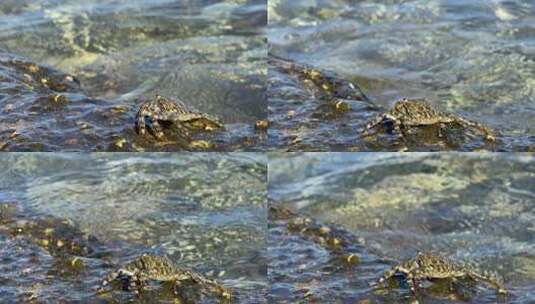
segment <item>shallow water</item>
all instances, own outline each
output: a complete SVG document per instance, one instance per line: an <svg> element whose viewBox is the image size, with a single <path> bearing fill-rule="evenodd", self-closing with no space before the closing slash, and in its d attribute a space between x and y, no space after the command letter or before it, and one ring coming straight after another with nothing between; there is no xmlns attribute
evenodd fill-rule
<svg viewBox="0 0 535 304"><path fill-rule="evenodd" d="M266 160L264 156L252 154L215 155L217 154L175 154L4 154L0 156L2 171L0 175L0 203L15 202L22 218L36 220L55 219L68 220L83 232L97 239L100 246L96 254L81 257L86 267L80 272L66 270L64 257L55 256L24 236L15 238L11 237L0 217L0 258L2 262L0 274L0 303L8 301L50 303L84 301L92 303L113 302L110 298L95 296L95 289L106 274L114 268L144 253L167 255L180 266L194 269L233 289L238 303L263 303L267 286L265 249L266 235ZM135 299L134 293L116 291L113 295L118 302ZM172 298L161 297L161 303L172 302Z"/></svg>
<svg viewBox="0 0 535 304"><path fill-rule="evenodd" d="M325 301L343 303L367 299L377 303L410 303L410 296L406 286L389 290L374 290L369 284L378 279L384 271L397 262L414 257L417 251L428 251L441 253L460 263L466 263L501 277L511 294L505 298L499 298L493 290L479 287L471 294L461 296L429 289L424 296L423 302L442 303L460 302L477 303L533 303L535 299L535 268L534 207L535 159L533 154L434 154L422 153L400 154L378 153L341 153L321 154L308 153L304 154L269 154L269 196L272 206L285 206L320 223L333 225L353 239L358 247L353 253L361 257L361 263L350 269L345 268L334 252L289 229L285 220L270 221L269 273L273 299L291 302L302 300L305 295L320 302Z"/></svg>
<svg viewBox="0 0 535 304"><path fill-rule="evenodd" d="M333 72L359 85L374 103L388 109L399 98L423 98L441 110L453 112L485 124L507 136L523 137L510 145L525 145L534 134L535 62L535 5L533 1L516 0L470 1L443 0L423 1L417 0L401 1L342 1L303 0L297 1L275 0L268 3L269 20L268 25L269 50L273 55ZM367 119L358 106L355 110L356 114L347 114L337 119L319 123L314 118L314 110L319 102L313 97L306 95L296 81L273 70L269 75L271 89L269 117L275 122L272 133L277 149L308 150L345 150L360 149L355 129L362 126L354 122ZM302 147L290 141L298 138ZM296 114L286 115L293 110Z"/></svg>
<svg viewBox="0 0 535 304"><path fill-rule="evenodd" d="M267 72L265 64L266 44L264 31L267 15L265 0L235 1L198 1L140 0L100 1L50 0L32 1L1 1L0 6L0 53L3 58L9 53L25 57L38 64L47 64L80 80L82 90L76 90L69 96L67 105L47 107L41 99L48 97L49 91L31 94L24 85L14 86L13 78L23 78L23 72L11 71L3 66L0 74L1 90L0 119L6 132L0 139L0 149L12 150L185 150L180 145L169 143L160 145L138 140L132 131L133 119L141 101L160 95L180 99L188 106L217 117L227 125L227 134L215 135L216 146L207 150L255 150L262 145L262 135L256 133L252 127L255 121L266 117L265 79Z"/></svg>

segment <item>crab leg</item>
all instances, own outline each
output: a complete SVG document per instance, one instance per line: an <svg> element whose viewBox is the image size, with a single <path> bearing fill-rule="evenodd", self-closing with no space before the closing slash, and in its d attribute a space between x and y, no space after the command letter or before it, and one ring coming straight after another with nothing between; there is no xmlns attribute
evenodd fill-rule
<svg viewBox="0 0 535 304"><path fill-rule="evenodd" d="M145 115L142 115L142 110L140 110L137 115L135 122L135 129L139 135L145 135L146 133Z"/></svg>
<svg viewBox="0 0 535 304"><path fill-rule="evenodd" d="M157 139L162 139L164 136L163 130L158 120L158 118L154 118L152 121L152 131L154 135Z"/></svg>
<svg viewBox="0 0 535 304"><path fill-rule="evenodd" d="M206 278L198 274L193 272L188 271L183 275L176 279L179 283L182 280L190 280L200 285L207 287L208 291L218 294L225 298L230 298L231 294L230 290L221 286L216 282L212 280Z"/></svg>
<svg viewBox="0 0 535 304"><path fill-rule="evenodd" d="M508 293L506 289L501 284L494 280L484 276L482 276L478 274L473 272L470 272L466 274L469 278L475 281L481 281L485 283L495 289L496 289L499 294L506 294Z"/></svg>
<svg viewBox="0 0 535 304"><path fill-rule="evenodd" d="M485 139L492 142L496 140L496 136L494 132L488 128L479 123L468 120L458 116L457 120L462 123L460 124L465 124L472 127L477 129L485 133Z"/></svg>
<svg viewBox="0 0 535 304"><path fill-rule="evenodd" d="M383 276L380 277L378 281L379 284L383 284L384 286L384 283L395 275L398 271L398 266L396 266L392 268L384 273Z"/></svg>

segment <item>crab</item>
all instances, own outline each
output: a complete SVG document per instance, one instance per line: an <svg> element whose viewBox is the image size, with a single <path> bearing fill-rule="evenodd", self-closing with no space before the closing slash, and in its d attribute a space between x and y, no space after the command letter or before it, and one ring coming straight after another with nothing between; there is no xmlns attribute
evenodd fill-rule
<svg viewBox="0 0 535 304"><path fill-rule="evenodd" d="M154 100L147 101L142 104L136 116L135 124L135 128L138 134L144 135L148 132L158 139L164 139L164 134L162 126L173 125L177 127L180 131L180 135L190 137L190 131L212 131L223 128L223 124L216 119L204 113L189 109L181 101L169 99L158 95Z"/></svg>
<svg viewBox="0 0 535 304"><path fill-rule="evenodd" d="M382 277L378 281L379 284L383 284L391 278L399 275L403 275L412 293L415 295L420 281L427 280L429 281L441 279L450 279L454 280L461 279L468 279L474 282L482 282L495 289L499 295L508 293L504 286L495 278L479 274L466 267L460 265L448 260L444 257L435 254L418 252L416 258L408 260L397 265L386 271Z"/></svg>
<svg viewBox="0 0 535 304"><path fill-rule="evenodd" d="M496 136L494 132L488 128L476 122L471 121L451 113L445 113L437 110L432 107L427 102L420 100L410 100L406 98L396 102L391 110L378 116L370 121L360 135L366 137L375 134L374 130L385 128L393 133L398 134L403 137L410 133L411 129L420 127L431 126L438 126L440 131L446 126L460 126L468 131L471 130L483 135L486 141L495 141ZM439 133L439 138L443 135Z"/></svg>
<svg viewBox="0 0 535 304"><path fill-rule="evenodd" d="M144 254L115 271L111 272L102 282L99 291L103 292L106 286L112 282L118 282L122 284L122 289L126 291L132 290L137 294L141 293L149 281L172 282L175 293L179 293L182 283L191 283L199 287L203 293L210 292L215 294L225 299L231 299L231 291L216 282L205 277L193 271L179 268L170 260L167 257L147 254Z"/></svg>

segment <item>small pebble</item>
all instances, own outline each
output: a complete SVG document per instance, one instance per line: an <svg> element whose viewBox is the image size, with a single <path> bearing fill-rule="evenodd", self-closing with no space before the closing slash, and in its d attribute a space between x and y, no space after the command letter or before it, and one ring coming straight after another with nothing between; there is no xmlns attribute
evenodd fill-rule
<svg viewBox="0 0 535 304"><path fill-rule="evenodd" d="M331 232L331 229L330 228L326 226L322 226L319 230L320 234L325 235Z"/></svg>
<svg viewBox="0 0 535 304"><path fill-rule="evenodd" d="M191 141L190 146L191 148L204 149L208 149L212 147L212 145L210 142L203 140L202 140Z"/></svg>
<svg viewBox="0 0 535 304"><path fill-rule="evenodd" d="M127 142L128 141L124 138L119 138L121 139L116 140L114 143L115 146L119 148L123 148Z"/></svg>
<svg viewBox="0 0 535 304"><path fill-rule="evenodd" d="M30 64L32 65L29 65L29 71L32 73L36 73L40 70L38 66L34 64Z"/></svg>
<svg viewBox="0 0 535 304"><path fill-rule="evenodd" d="M259 120L255 122L255 129L260 130L266 130L269 126L269 122L266 118L265 120Z"/></svg>
<svg viewBox="0 0 535 304"><path fill-rule="evenodd" d="M335 106L338 111L342 111L344 112L349 110L349 104L347 102L343 101L340 101L336 102Z"/></svg>
<svg viewBox="0 0 535 304"><path fill-rule="evenodd" d="M83 269L85 266L84 261L77 257L74 257L70 262L71 266L76 269Z"/></svg>
<svg viewBox="0 0 535 304"><path fill-rule="evenodd" d="M64 96L60 94L56 94L52 96L51 95L50 100L53 102L57 104L64 104L68 102L67 98Z"/></svg>
<svg viewBox="0 0 535 304"><path fill-rule="evenodd" d="M346 257L346 262L351 265L355 265L360 263L360 261L359 257L353 254L350 254L350 255Z"/></svg>

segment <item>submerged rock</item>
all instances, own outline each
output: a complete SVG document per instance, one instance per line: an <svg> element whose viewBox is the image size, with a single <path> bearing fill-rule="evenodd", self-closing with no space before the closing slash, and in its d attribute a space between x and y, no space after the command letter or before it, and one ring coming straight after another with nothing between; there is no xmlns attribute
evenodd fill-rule
<svg viewBox="0 0 535 304"><path fill-rule="evenodd" d="M329 250L336 258L340 263L339 267L352 267L360 263L360 259L357 253L362 247L358 239L346 231L333 225L321 224L308 217L301 216L285 208L271 206L269 210L269 218L274 221L279 220L287 221L287 228L290 232L297 233L319 245Z"/></svg>
<svg viewBox="0 0 535 304"><path fill-rule="evenodd" d="M288 61L269 54L269 63L274 66L275 66L286 73L296 75L304 82L313 85L312 89L316 91L318 99L319 98L327 101L335 99L357 100L361 101L370 102L370 100L358 85L350 81L348 81L333 73L328 71L324 71L305 64Z"/></svg>
<svg viewBox="0 0 535 304"><path fill-rule="evenodd" d="M44 217L34 218L25 216L18 211L15 203L2 203L0 206L0 223L3 227L2 231L13 238L18 238L26 240L46 250L52 256L61 257L72 256L87 257L96 256L100 257L103 253L103 243L93 236L81 231L79 227L67 220L53 217Z"/></svg>

